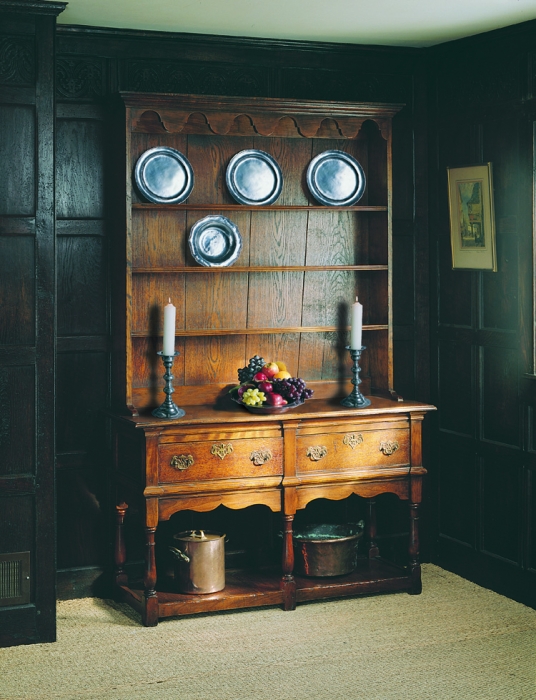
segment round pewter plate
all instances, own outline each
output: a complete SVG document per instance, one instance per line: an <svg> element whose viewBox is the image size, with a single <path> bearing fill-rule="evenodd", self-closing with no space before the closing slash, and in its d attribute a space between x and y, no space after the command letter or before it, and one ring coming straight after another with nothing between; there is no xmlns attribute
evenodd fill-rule
<svg viewBox="0 0 536 700"><path fill-rule="evenodd" d="M141 194L152 203L174 204L183 202L190 194L194 185L194 175L192 167L184 155L172 148L166 147L155 147L144 152L139 158L135 167L135 182Z"/></svg>
<svg viewBox="0 0 536 700"><path fill-rule="evenodd" d="M238 259L242 246L242 241L240 233L236 225L226 217L213 215L206 217L198 221L192 226L189 236L189 243L191 254L199 264L208 267L223 267L232 265Z"/></svg>
<svg viewBox="0 0 536 700"><path fill-rule="evenodd" d="M268 205L274 203L281 194L283 180L281 170L276 160L266 152L254 149L241 151L233 156L228 165L226 172L226 183L230 193L237 202L246 205Z"/></svg>
<svg viewBox="0 0 536 700"><path fill-rule="evenodd" d="M349 206L355 204L363 195L366 182L365 175L362 167L354 157L342 151L334 150L323 152L315 157L309 164L306 177L309 189L314 198L320 203L329 206Z"/></svg>

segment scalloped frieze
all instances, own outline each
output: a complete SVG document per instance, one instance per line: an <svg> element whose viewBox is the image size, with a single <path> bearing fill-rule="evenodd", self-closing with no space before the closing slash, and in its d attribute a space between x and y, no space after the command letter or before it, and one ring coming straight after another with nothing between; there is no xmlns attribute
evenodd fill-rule
<svg viewBox="0 0 536 700"><path fill-rule="evenodd" d="M193 123L195 132L199 134L199 124L205 122L209 132L217 135L244 134L244 128L239 125L246 123L256 135L264 136L292 136L309 138L318 137L343 138L352 139L356 137L365 119L354 117L333 117L302 115L297 116L293 115L272 113L257 114L240 112L213 112L206 110L202 112L191 110L140 110L135 115L133 121L133 131L144 131L148 125L148 131L154 131L158 123L169 133L190 133L189 125Z"/></svg>
<svg viewBox="0 0 536 700"><path fill-rule="evenodd" d="M61 99L83 99L99 97L105 93L105 72L103 62L97 59L84 58L78 59L61 57L56 60L56 94Z"/></svg>
<svg viewBox="0 0 536 700"><path fill-rule="evenodd" d="M6 85L27 86L32 86L35 82L35 47L33 37L11 36L5 36L0 39L0 84Z"/></svg>
<svg viewBox="0 0 536 700"><path fill-rule="evenodd" d="M242 96L258 96L268 94L269 82L269 69L253 66L240 66L215 63L194 63L180 64L173 62L146 60L128 60L124 63L121 89L143 92L163 92Z"/></svg>

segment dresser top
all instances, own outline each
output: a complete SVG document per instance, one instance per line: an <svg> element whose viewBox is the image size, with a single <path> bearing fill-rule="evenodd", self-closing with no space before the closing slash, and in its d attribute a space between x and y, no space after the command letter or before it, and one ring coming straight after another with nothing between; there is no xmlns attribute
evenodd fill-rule
<svg viewBox="0 0 536 700"><path fill-rule="evenodd" d="M119 420L143 429L164 427L170 425L177 427L196 424L226 424L282 422L322 419L357 419L383 415L395 415L415 413L423 413L436 410L433 405L412 401L398 401L372 396L370 406L358 409L345 407L340 404L340 398L307 400L300 406L283 412L268 414L253 413L233 402L227 395L213 405L180 406L186 412L183 417L169 420L156 418L149 413L136 416L113 416Z"/></svg>

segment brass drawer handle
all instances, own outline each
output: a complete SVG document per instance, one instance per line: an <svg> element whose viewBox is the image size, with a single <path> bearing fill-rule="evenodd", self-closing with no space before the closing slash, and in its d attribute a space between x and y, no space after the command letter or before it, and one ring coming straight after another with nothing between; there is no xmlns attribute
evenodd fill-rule
<svg viewBox="0 0 536 700"><path fill-rule="evenodd" d="M190 454L186 455L184 454L182 455L175 455L171 458L170 463L172 467L182 471L187 469L194 464L194 457Z"/></svg>
<svg viewBox="0 0 536 700"><path fill-rule="evenodd" d="M393 454L399 449L399 445L398 441L381 441L379 449L384 455L388 456Z"/></svg>
<svg viewBox="0 0 536 700"><path fill-rule="evenodd" d="M306 456L310 458L313 461L318 461L325 457L328 451L325 446L311 446L307 448Z"/></svg>
<svg viewBox="0 0 536 700"><path fill-rule="evenodd" d="M228 455L233 452L233 446L229 443L226 444L222 443L214 443L211 449L211 454L218 457L222 460Z"/></svg>
<svg viewBox="0 0 536 700"><path fill-rule="evenodd" d="M267 449L263 450L257 450L253 451L250 455L250 459L255 466L261 466L269 461L273 456L270 450Z"/></svg>
<svg viewBox="0 0 536 700"><path fill-rule="evenodd" d="M362 433L349 433L344 436L343 440L343 444L350 447L351 447L352 451L357 445L362 444L364 439Z"/></svg>

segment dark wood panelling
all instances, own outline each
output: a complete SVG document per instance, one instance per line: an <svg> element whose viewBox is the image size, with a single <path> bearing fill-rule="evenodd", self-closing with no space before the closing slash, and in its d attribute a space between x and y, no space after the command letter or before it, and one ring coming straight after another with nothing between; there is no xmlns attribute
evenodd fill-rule
<svg viewBox="0 0 536 700"><path fill-rule="evenodd" d="M441 535L472 547L476 546L478 515L477 511L478 497L478 476L477 461L473 441L458 438L454 436L442 435L440 439L439 466L439 484L441 496L439 519ZM459 488L462 483L464 488Z"/></svg>
<svg viewBox="0 0 536 700"><path fill-rule="evenodd" d="M83 452L89 455L100 455L104 446L104 417L101 410L106 406L108 387L108 359L106 353L79 352L75 354L59 353L57 359L57 402L56 411L57 433L57 453Z"/></svg>
<svg viewBox="0 0 536 700"><path fill-rule="evenodd" d="M28 86L33 86L35 81L35 69L36 65L35 56L35 41L33 36L12 35L0 36L0 84L5 85Z"/></svg>
<svg viewBox="0 0 536 700"><path fill-rule="evenodd" d="M526 490L528 507L527 509L529 526L527 548L528 555L527 558L527 567L531 572L536 573L536 480L535 470L536 466L532 461L531 468L526 470L525 475Z"/></svg>
<svg viewBox="0 0 536 700"><path fill-rule="evenodd" d="M57 243L58 275L58 335L102 335L107 333L107 264L105 243L102 237L84 236L62 236Z"/></svg>
<svg viewBox="0 0 536 700"><path fill-rule="evenodd" d="M494 453L483 455L481 463L481 502L480 506L481 526L480 538L482 551L489 554L509 561L517 565L521 565L521 519L523 512L521 486L522 482L521 461L518 455L506 450L498 450ZM498 517L501 523L498 528Z"/></svg>
<svg viewBox="0 0 536 700"><path fill-rule="evenodd" d="M247 67L228 64L206 62L200 63L146 60L128 60L124 62L121 77L121 87L125 90L140 92L168 92L175 93L241 96L254 96L267 94L270 86L270 73L269 69L252 65Z"/></svg>
<svg viewBox="0 0 536 700"><path fill-rule="evenodd" d="M365 71L360 60L355 69L341 68L337 70L318 68L297 68L291 67L281 70L281 79L283 96L304 99L334 100L351 101L356 100L386 102L391 101L406 102L411 94L412 88L409 76L403 76L392 74L378 74L375 70Z"/></svg>
<svg viewBox="0 0 536 700"><path fill-rule="evenodd" d="M58 120L56 128L56 155L57 159L56 178L56 207L57 217L66 219L79 218L102 218L104 210L104 158L103 125L97 120Z"/></svg>
<svg viewBox="0 0 536 700"><path fill-rule="evenodd" d="M525 402L535 405L532 382L522 382L524 372L533 372L533 313L532 302L533 134L531 111L522 109L531 73L530 58L536 30L534 22L439 46L430 50L434 108L433 117L437 128L433 138L435 158L431 159L431 234L435 239L435 290L437 366L433 368L441 429L467 434L467 439L444 433L439 446L440 563L480 583L534 605L534 577L527 563L531 558L532 536L530 481L533 460L523 427L531 422ZM460 166L490 161L493 165L498 267L497 273L451 270L446 166ZM478 460L478 478L467 481L464 472ZM465 67L471 66L472 80L459 80ZM450 481L451 470L458 471L458 481Z"/></svg>
<svg viewBox="0 0 536 700"><path fill-rule="evenodd" d="M99 57L82 57L78 58L57 58L56 63L56 89L58 99L70 99L74 100L93 99L104 96L106 88L106 61Z"/></svg>
<svg viewBox="0 0 536 700"><path fill-rule="evenodd" d="M35 395L35 368L33 364L26 366L0 366L0 406L2 407L0 415L0 453L3 457L0 461L0 475L16 475L33 473L35 468L35 414L32 401L27 399Z"/></svg>
<svg viewBox="0 0 536 700"><path fill-rule="evenodd" d="M415 262L414 255L412 222L408 222L408 226L404 226L398 221L398 227L394 227L394 230L403 231L407 235L393 235L393 285L395 289L400 290L400 294L395 295L393 301L393 315L396 326L408 325L412 326L414 322L414 297L413 293L414 283L414 268Z"/></svg>
<svg viewBox="0 0 536 700"><path fill-rule="evenodd" d="M9 177L5 176L0 179L0 215L31 216L35 213L35 122L34 108L30 106L18 105L0 105L0 123L2 127L0 131L0 160L5 168L9 170ZM17 138L13 139L11 135L17 133Z"/></svg>
<svg viewBox="0 0 536 700"><path fill-rule="evenodd" d="M0 278L2 282L0 289L0 306L2 310L2 322L0 326L0 345L34 345L35 338L35 239L31 237L14 237L0 237Z"/></svg>
<svg viewBox="0 0 536 700"><path fill-rule="evenodd" d="M72 467L58 469L57 478L57 496L63 507L58 512L57 530L58 534L58 568L73 568L91 565L95 562L105 562L108 546L106 528L107 518L106 481L101 468L88 468Z"/></svg>
<svg viewBox="0 0 536 700"><path fill-rule="evenodd" d="M473 437L475 430L475 421L473 397L474 393L475 372L474 349L470 344L442 341L439 345L438 351L439 395L439 404L441 408L439 419L441 428L447 430Z"/></svg>
<svg viewBox="0 0 536 700"><path fill-rule="evenodd" d="M34 551L34 532L35 510L34 500L31 495L6 497L0 495L0 511L2 515L2 528L0 528L0 551L6 553L24 551ZM35 591L35 578L32 587ZM32 595L32 602L36 596ZM35 564L35 558L32 563Z"/></svg>
<svg viewBox="0 0 536 700"><path fill-rule="evenodd" d="M482 389L481 400L482 422L482 438L490 441L502 443L514 446L521 446L521 407L519 403L519 389L518 385L520 370L518 363L518 352L514 350L506 350L498 348L489 347L481 349L481 360L482 366L481 375Z"/></svg>
<svg viewBox="0 0 536 700"><path fill-rule="evenodd" d="M54 390L55 368L55 290L54 189L54 89L53 71L55 16L64 9L64 3L34 1L30 2L9 2L11 13L6 16L4 7L0 7L0 27L12 36L0 38L0 117L0 158L3 168L0 177L0 210L3 216L0 244L0 304L2 308L0 367L3 412L9 409L8 418L2 420L2 472L12 476L0 478L0 511L2 515L0 552L30 551L31 565L31 604L0 609L0 644L6 645L55 640Z"/></svg>

